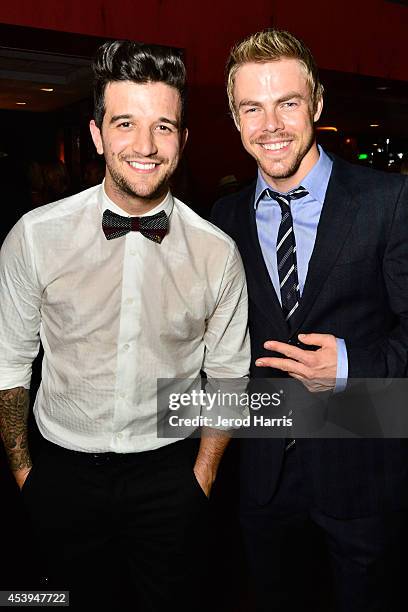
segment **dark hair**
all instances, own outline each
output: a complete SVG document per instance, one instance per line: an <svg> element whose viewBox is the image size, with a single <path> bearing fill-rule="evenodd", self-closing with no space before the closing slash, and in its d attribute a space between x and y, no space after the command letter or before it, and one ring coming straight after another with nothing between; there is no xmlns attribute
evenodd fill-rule
<svg viewBox="0 0 408 612"><path fill-rule="evenodd" d="M179 92L181 101L181 127L185 126L186 102L186 70L179 49L155 45L149 45L126 40L117 40L104 43L98 50L93 63L94 81L94 117L96 125L100 128L102 124L105 111L104 97L106 85L111 82L124 81L131 81L137 83L162 82L174 88Z"/></svg>

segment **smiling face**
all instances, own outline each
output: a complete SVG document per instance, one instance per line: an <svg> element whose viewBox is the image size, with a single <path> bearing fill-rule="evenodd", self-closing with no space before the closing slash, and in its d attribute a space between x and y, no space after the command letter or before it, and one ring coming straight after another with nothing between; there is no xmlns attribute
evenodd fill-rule
<svg viewBox="0 0 408 612"><path fill-rule="evenodd" d="M246 63L239 67L235 75L233 94L237 126L240 132L243 144L248 153L254 157L266 182L279 191L285 192L298 185L317 161L319 156L314 133L314 123L320 116L322 108L322 99L318 101L314 112L308 83L303 67L297 59L282 59L264 63Z"/></svg>
<svg viewBox="0 0 408 612"><path fill-rule="evenodd" d="M163 198L167 192L169 180L176 168L187 137L187 131L180 128L181 104L179 92L174 88L161 82L137 83L129 81L110 82L106 87L104 96L105 112L100 130L92 120L89 126L97 152L105 156L106 165L105 190L109 198L129 214L142 214L154 208Z"/></svg>

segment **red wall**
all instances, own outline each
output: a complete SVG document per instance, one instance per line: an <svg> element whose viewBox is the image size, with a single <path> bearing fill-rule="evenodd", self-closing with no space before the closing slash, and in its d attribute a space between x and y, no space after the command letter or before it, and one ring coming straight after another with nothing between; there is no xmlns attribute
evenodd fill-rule
<svg viewBox="0 0 408 612"><path fill-rule="evenodd" d="M305 40L314 53L320 67L383 77L408 80L408 8L381 0L343 0L335 3L331 0L254 0L250 2L223 0L202 3L192 0L149 0L143 3L132 0L61 0L57 3L50 0L15 0L0 4L0 22L111 37L130 38L147 42L160 43L182 47L186 50L190 89L190 144L188 152L189 163L204 195L209 198L219 177L237 170L241 175L249 172L245 153L241 151L238 138L227 114L227 108L223 87L223 67L229 48L236 40L253 31L271 26L288 29Z"/></svg>

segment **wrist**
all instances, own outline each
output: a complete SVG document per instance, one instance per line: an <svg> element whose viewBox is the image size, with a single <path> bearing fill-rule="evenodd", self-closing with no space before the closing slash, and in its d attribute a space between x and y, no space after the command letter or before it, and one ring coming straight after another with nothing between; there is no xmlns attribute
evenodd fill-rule
<svg viewBox="0 0 408 612"><path fill-rule="evenodd" d="M216 471L209 466L208 465L196 462L196 463L193 469L196 478L200 486L204 492L207 497L209 497L214 481L215 481Z"/></svg>
<svg viewBox="0 0 408 612"><path fill-rule="evenodd" d="M31 467L26 467L18 470L13 470L13 475L20 489L21 489L31 469Z"/></svg>

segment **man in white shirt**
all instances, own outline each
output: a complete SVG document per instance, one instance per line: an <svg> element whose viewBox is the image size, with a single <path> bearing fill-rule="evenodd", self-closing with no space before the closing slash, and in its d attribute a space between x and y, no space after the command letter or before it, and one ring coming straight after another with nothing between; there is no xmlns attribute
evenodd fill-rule
<svg viewBox="0 0 408 612"><path fill-rule="evenodd" d="M185 67L176 50L122 41L103 44L95 60L95 117L89 125L97 151L106 158L105 183L60 201L35 209L23 217L10 232L1 250L0 301L0 430L12 470L49 565L47 571L60 586L72 587L71 605L96 605L96 580L102 581L101 567L110 570L113 563L128 573L140 610L163 610L170 598L181 609L186 605L193 577L200 581L200 548L207 522L207 500L228 435L202 438L198 452L193 441L159 438L156 429L156 384L158 378L195 379L203 369L209 377L230 378L246 376L249 366L246 287L241 261L234 242L171 195L168 183L177 165L188 135L184 125ZM33 411L45 443L33 467L27 445L28 392L32 362L38 352L40 339L44 348L42 380Z"/></svg>

